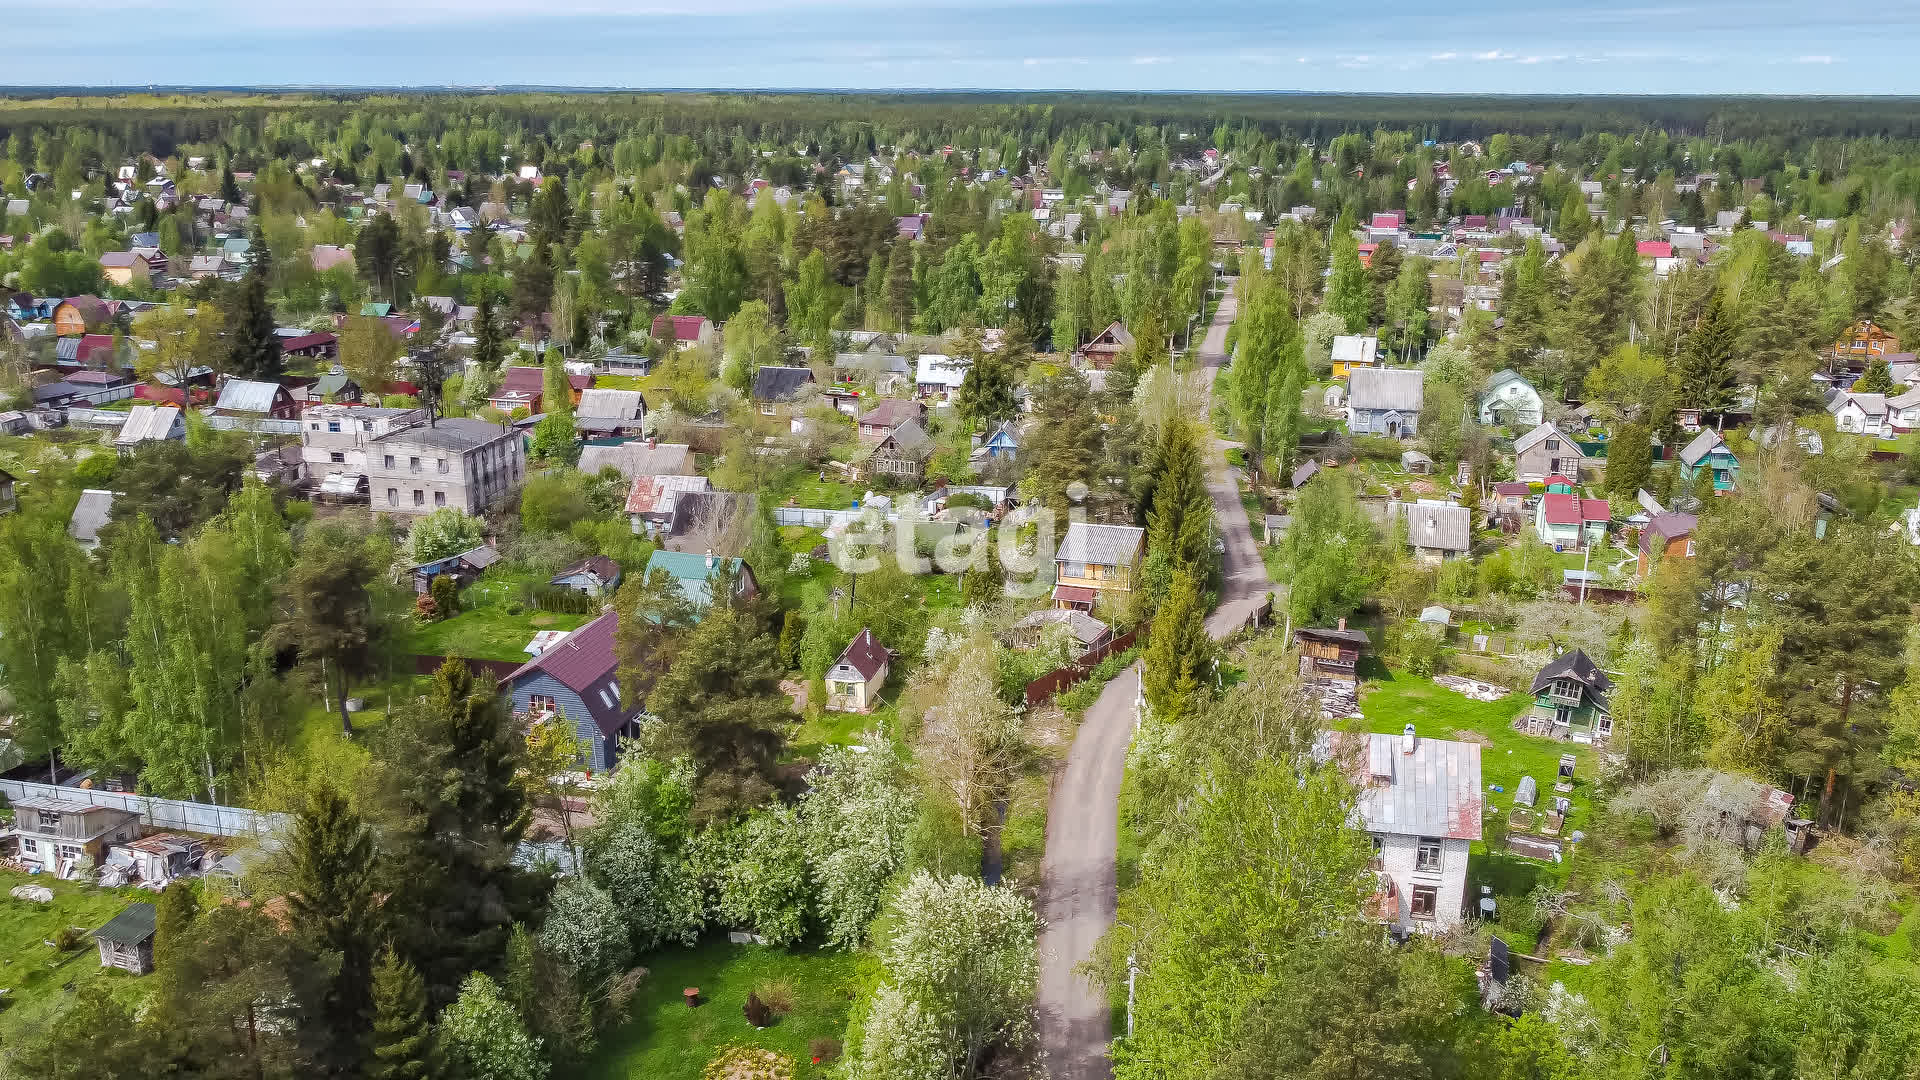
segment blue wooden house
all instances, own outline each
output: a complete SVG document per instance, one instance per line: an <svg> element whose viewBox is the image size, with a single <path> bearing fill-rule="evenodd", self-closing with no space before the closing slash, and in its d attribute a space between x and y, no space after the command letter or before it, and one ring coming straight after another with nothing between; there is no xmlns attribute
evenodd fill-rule
<svg viewBox="0 0 1920 1080"><path fill-rule="evenodd" d="M1020 445L1019 433L1013 421L1005 421L984 439L981 445L988 458L1014 460Z"/></svg>
<svg viewBox="0 0 1920 1080"><path fill-rule="evenodd" d="M547 645L541 653L505 678L502 689L511 695L514 715L529 723L564 715L587 748L584 768L595 773L611 771L615 765L618 740L638 735L637 723L642 711L643 694L624 690L617 678L618 663L614 647L618 623L618 613L610 611Z"/></svg>
<svg viewBox="0 0 1920 1080"><path fill-rule="evenodd" d="M56 300L37 298L26 292L17 292L9 295L7 303L7 315L16 321L23 322L39 321L51 318L51 310Z"/></svg>
<svg viewBox="0 0 1920 1080"><path fill-rule="evenodd" d="M1691 486L1702 469L1711 472L1713 489L1717 492L1731 490L1736 486L1740 463L1717 431L1703 430L1682 449L1678 461L1679 478L1683 485Z"/></svg>

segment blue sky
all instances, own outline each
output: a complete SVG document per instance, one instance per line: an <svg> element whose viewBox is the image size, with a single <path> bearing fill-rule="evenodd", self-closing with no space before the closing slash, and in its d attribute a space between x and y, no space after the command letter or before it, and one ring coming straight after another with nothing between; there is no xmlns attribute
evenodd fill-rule
<svg viewBox="0 0 1920 1080"><path fill-rule="evenodd" d="M1044 88L1114 90L1646 93L1920 94L1920 5L1908 0L1750 0L1742 3L1570 2L1376 0L1372 3L1094 0L989 0L880 3L863 0L437 0L52 0L16 7L7 18L14 42L0 61L0 85L94 84L353 85L531 84L636 87Z"/></svg>

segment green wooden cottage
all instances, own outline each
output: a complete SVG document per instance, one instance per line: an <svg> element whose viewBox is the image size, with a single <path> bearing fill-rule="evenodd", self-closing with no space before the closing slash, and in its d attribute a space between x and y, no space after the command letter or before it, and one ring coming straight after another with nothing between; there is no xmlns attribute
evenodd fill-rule
<svg viewBox="0 0 1920 1080"><path fill-rule="evenodd" d="M1529 690L1535 700L1527 715L1527 733L1582 743L1605 744L1610 738L1614 728L1607 697L1613 686L1611 681L1583 651L1573 650L1549 662L1535 677Z"/></svg>

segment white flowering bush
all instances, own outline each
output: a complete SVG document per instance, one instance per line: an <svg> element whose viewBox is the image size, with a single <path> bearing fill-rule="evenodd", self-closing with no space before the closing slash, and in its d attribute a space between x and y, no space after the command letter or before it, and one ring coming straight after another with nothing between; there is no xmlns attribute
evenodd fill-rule
<svg viewBox="0 0 1920 1080"><path fill-rule="evenodd" d="M792 575L807 575L811 573L813 560L811 554L804 552L794 553L788 564L788 573Z"/></svg>
<svg viewBox="0 0 1920 1080"><path fill-rule="evenodd" d="M670 941L692 946L703 927L705 903L699 881L679 852L668 850L659 838L644 829L629 825L617 829L599 848L591 870L610 896L627 928L634 951L644 953Z"/></svg>
<svg viewBox="0 0 1920 1080"><path fill-rule="evenodd" d="M828 943L843 948L858 948L879 908L885 884L906 861L906 838L917 811L905 769L891 741L870 737L861 754L848 747L828 747L810 775L810 789L799 805L799 825L815 890L815 902Z"/></svg>
<svg viewBox="0 0 1920 1080"><path fill-rule="evenodd" d="M540 933L540 941L547 950L587 981L593 983L625 967L630 955L629 935L618 908L606 890L581 877L569 877L556 888Z"/></svg>
<svg viewBox="0 0 1920 1080"><path fill-rule="evenodd" d="M799 832L797 816L791 808L780 806L754 813L727 834L728 860L720 873L718 907L720 915L733 925L749 928L773 945L784 946L798 941L805 934L812 897L805 850Z"/></svg>
<svg viewBox="0 0 1920 1080"><path fill-rule="evenodd" d="M492 980L481 972L469 974L456 1001L444 1011L437 1029L441 1043L457 1075L490 1080L546 1080L549 1065L542 1054L542 1040L529 1034L517 1012Z"/></svg>
<svg viewBox="0 0 1920 1080"><path fill-rule="evenodd" d="M1029 901L1019 893L958 874L943 880L923 871L914 875L890 907L892 935L880 950L886 974L867 1019L862 1044L851 1074L863 1080L938 1080L979 1064L979 1054L997 1047L1017 1056L1034 1042L1038 963L1035 945L1040 923Z"/></svg>

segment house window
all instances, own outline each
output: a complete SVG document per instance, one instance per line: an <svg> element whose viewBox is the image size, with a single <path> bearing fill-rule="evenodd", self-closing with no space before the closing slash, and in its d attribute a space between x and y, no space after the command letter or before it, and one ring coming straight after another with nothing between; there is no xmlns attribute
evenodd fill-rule
<svg viewBox="0 0 1920 1080"><path fill-rule="evenodd" d="M1384 841L1382 836L1378 834L1370 834L1370 843L1372 855L1370 866L1374 869L1381 869L1383 865L1383 849Z"/></svg>
<svg viewBox="0 0 1920 1080"><path fill-rule="evenodd" d="M437 507L444 507L446 503L445 491L436 491L434 494L434 505Z"/></svg>
<svg viewBox="0 0 1920 1080"><path fill-rule="evenodd" d="M319 431L321 427L320 423L316 421L310 425L312 431Z"/></svg>
<svg viewBox="0 0 1920 1080"><path fill-rule="evenodd" d="M390 505L398 505L398 492L396 488L391 487L387 489L387 498Z"/></svg>
<svg viewBox="0 0 1920 1080"><path fill-rule="evenodd" d="M1076 562L1065 563L1064 576L1080 578L1088 577L1087 564Z"/></svg>
<svg viewBox="0 0 1920 1080"><path fill-rule="evenodd" d="M1442 844L1439 839L1422 837L1419 841L1416 859L1416 871L1427 872L1440 872L1442 868Z"/></svg>
<svg viewBox="0 0 1920 1080"><path fill-rule="evenodd" d="M425 492L421 489L413 489L413 503L416 507L425 505Z"/></svg>
<svg viewBox="0 0 1920 1080"><path fill-rule="evenodd" d="M327 424L327 429L329 433L339 433L342 429L339 421L329 421Z"/></svg>
<svg viewBox="0 0 1920 1080"><path fill-rule="evenodd" d="M394 468L396 460L393 454L384 455L383 462L384 467L390 469Z"/></svg>
<svg viewBox="0 0 1920 1080"><path fill-rule="evenodd" d="M1596 724L1598 733L1602 735L1610 735L1613 729L1613 722L1609 714L1600 714L1597 718Z"/></svg>
<svg viewBox="0 0 1920 1080"><path fill-rule="evenodd" d="M415 472L419 472L421 465L421 459L417 456L409 458L409 469Z"/></svg>
<svg viewBox="0 0 1920 1080"><path fill-rule="evenodd" d="M440 457L437 461L437 472L444 474L449 471L447 459Z"/></svg>
<svg viewBox="0 0 1920 1080"><path fill-rule="evenodd" d="M1437 907L1437 887L1429 885L1415 885L1411 891L1411 914L1413 918L1430 920L1435 918Z"/></svg>
<svg viewBox="0 0 1920 1080"><path fill-rule="evenodd" d="M78 859L84 854L83 850L80 846L63 844L57 848L57 853L60 858L67 859Z"/></svg>
<svg viewBox="0 0 1920 1080"><path fill-rule="evenodd" d="M1560 445L1557 439L1547 439L1546 448L1549 451L1556 451L1560 449Z"/></svg>
<svg viewBox="0 0 1920 1080"><path fill-rule="evenodd" d="M552 713L557 711L555 699L547 695L534 694L529 697L529 711L535 713Z"/></svg>
<svg viewBox="0 0 1920 1080"><path fill-rule="evenodd" d="M38 841L30 838L21 838L21 845L23 853L28 854L39 854Z"/></svg>
<svg viewBox="0 0 1920 1080"><path fill-rule="evenodd" d="M329 453L329 460L333 463L344 463L345 459L344 453L340 451L334 451Z"/></svg>
<svg viewBox="0 0 1920 1080"><path fill-rule="evenodd" d="M43 829L50 829L57 828L61 819L61 814L55 811L39 810L37 816L39 826Z"/></svg>
<svg viewBox="0 0 1920 1080"><path fill-rule="evenodd" d="M1694 557L1695 553L1695 547L1694 542L1691 538L1687 540L1685 550L1685 556L1689 558Z"/></svg>
<svg viewBox="0 0 1920 1080"><path fill-rule="evenodd" d="M370 433L374 430L374 426L372 421L362 421L361 427L363 432Z"/></svg>

